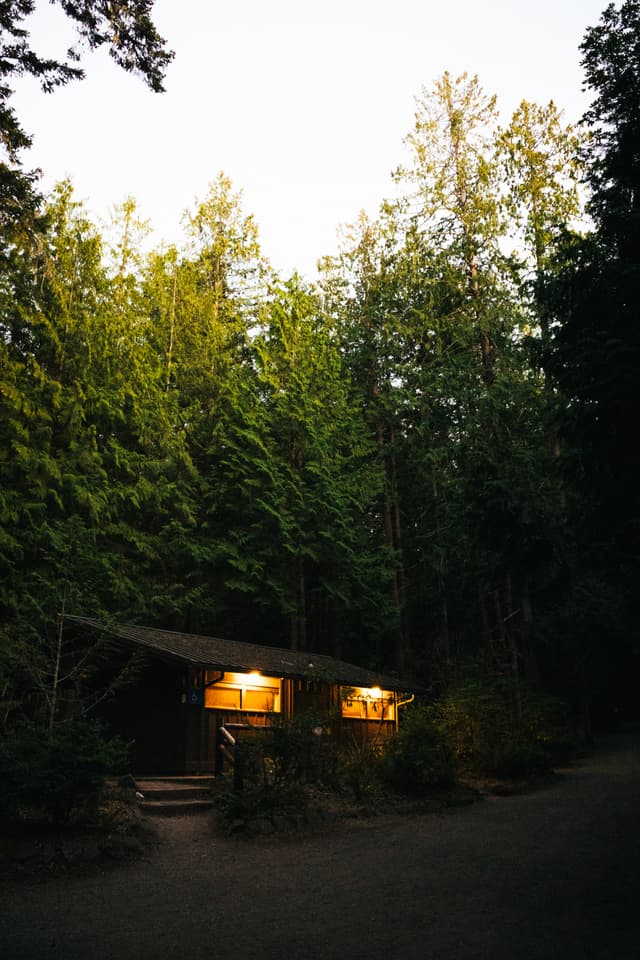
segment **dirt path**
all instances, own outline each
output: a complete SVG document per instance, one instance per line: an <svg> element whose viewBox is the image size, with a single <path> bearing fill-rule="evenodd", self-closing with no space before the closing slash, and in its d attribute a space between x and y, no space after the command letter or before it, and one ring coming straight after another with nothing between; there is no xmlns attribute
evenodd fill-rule
<svg viewBox="0 0 640 960"><path fill-rule="evenodd" d="M0 956L5 960L163 960L168 957L205 957L214 960L371 960L578 960L640 960L640 740L631 737L604 742L594 757L564 772L562 779L546 789L520 797L496 798L440 816L396 817L332 827L328 833L249 842L222 840L211 835L203 818L163 822L163 841L147 860L86 878L59 878L44 884L20 884L0 887Z"/></svg>

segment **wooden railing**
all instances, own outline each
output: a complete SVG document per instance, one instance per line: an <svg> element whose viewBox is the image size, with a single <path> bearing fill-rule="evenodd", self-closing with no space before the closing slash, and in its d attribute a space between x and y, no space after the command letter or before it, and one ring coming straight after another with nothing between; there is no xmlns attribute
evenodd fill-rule
<svg viewBox="0 0 640 960"><path fill-rule="evenodd" d="M242 747L238 737L233 735L232 731L249 730L261 732L271 727L265 726L256 726L246 723L233 723L227 722L218 727L217 749L219 757L227 760L233 769L233 787L236 792L241 792L243 787L243 756ZM219 764L216 759L216 773L222 772L222 759Z"/></svg>

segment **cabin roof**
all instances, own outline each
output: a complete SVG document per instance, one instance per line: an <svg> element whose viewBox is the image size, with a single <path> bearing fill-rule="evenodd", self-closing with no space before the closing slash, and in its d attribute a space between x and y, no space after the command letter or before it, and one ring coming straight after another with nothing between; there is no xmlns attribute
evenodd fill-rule
<svg viewBox="0 0 640 960"><path fill-rule="evenodd" d="M298 679L318 680L358 687L380 687L386 690L417 693L422 688L414 683L370 670L324 655L225 639L184 633L90 618L65 615L65 621L100 631L162 657L194 667L239 672L258 670L266 675Z"/></svg>

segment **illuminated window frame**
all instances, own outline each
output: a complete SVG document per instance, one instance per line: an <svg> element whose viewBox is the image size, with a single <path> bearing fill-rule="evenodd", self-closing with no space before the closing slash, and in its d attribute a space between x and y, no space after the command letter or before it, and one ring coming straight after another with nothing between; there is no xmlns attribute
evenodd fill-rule
<svg viewBox="0 0 640 960"><path fill-rule="evenodd" d="M377 687L370 688L356 687L340 687L341 705L341 715L345 718L349 718L378 721L382 720L395 721L396 717L396 697L393 691L384 691Z"/></svg>
<svg viewBox="0 0 640 960"><path fill-rule="evenodd" d="M280 713L282 700L282 682L281 678L264 676L256 671L245 673L228 671L219 681L214 674L207 674L204 704L206 708L256 713Z"/></svg>

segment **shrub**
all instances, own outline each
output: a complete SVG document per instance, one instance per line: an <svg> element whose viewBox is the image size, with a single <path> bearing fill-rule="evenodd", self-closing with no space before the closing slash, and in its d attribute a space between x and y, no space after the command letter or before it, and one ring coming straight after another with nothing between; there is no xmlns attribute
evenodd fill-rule
<svg viewBox="0 0 640 960"><path fill-rule="evenodd" d="M52 732L36 724L26 723L14 730L0 746L0 813L7 822L16 822L22 820L43 821L58 825L67 823L71 820L89 820L94 817L102 795L105 775L119 772L125 766L127 755L126 745L120 739L107 739L100 723L83 719L56 726Z"/></svg>
<svg viewBox="0 0 640 960"><path fill-rule="evenodd" d="M451 744L456 764L477 774L510 778L524 777L550 770L555 762L568 759L576 744L568 707L557 699L549 697L523 683L516 684L511 678L481 676L468 679L452 688L437 706L438 725Z"/></svg>
<svg viewBox="0 0 640 960"><path fill-rule="evenodd" d="M216 791L218 807L226 822L247 821L280 813L300 814L306 807L305 785L329 782L334 777L336 761L332 740L328 734L326 724L312 712L292 718L272 717L270 727L256 730L252 737L240 738L237 743L233 787Z"/></svg>
<svg viewBox="0 0 640 960"><path fill-rule="evenodd" d="M503 779L517 779L545 772L551 768L550 756L538 742L515 737L496 744L487 767L487 772Z"/></svg>
<svg viewBox="0 0 640 960"><path fill-rule="evenodd" d="M250 783L239 792L229 787L216 790L215 796L217 808L221 814L224 822L229 825L237 821L245 822L285 814L302 814L306 808L307 800L303 785L298 783L282 783L276 787L264 784Z"/></svg>
<svg viewBox="0 0 640 960"><path fill-rule="evenodd" d="M327 782L332 779L335 767L335 752L326 720L313 713L306 713L293 718L274 717L270 730L264 741L264 752L272 766L272 778L274 783L278 784L286 782Z"/></svg>
<svg viewBox="0 0 640 960"><path fill-rule="evenodd" d="M418 704L407 712L397 734L387 742L380 759L380 770L383 781L399 791L416 795L424 795L434 788L452 785L454 775L453 754L449 741L436 722L432 709Z"/></svg>
<svg viewBox="0 0 640 960"><path fill-rule="evenodd" d="M354 742L350 749L344 749L341 753L337 766L336 775L336 785L347 789L359 803L376 797L380 790L381 768L381 755L380 748L369 743L361 744Z"/></svg>

